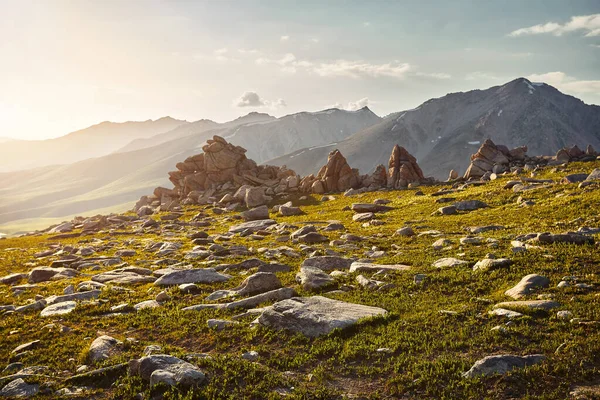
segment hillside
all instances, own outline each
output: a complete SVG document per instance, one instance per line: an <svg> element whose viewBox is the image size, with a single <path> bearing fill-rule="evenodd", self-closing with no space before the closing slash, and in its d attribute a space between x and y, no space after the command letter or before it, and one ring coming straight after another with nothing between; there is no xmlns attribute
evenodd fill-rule
<svg viewBox="0 0 600 400"><path fill-rule="evenodd" d="M596 399L600 391L600 279L598 275L600 228L600 160L503 174L491 181L423 186L404 190L365 193L349 197L312 195L287 198L302 214L289 216L266 209L268 220L251 221L251 215L216 205L189 206L141 217L133 213L74 220L37 235L0 240L0 337L0 393L27 393L27 397L50 399L64 398L311 399ZM356 218L362 209L378 209L364 221ZM439 212L440 207L455 209L453 214Z"/></svg>
<svg viewBox="0 0 600 400"><path fill-rule="evenodd" d="M196 123L187 124L165 135L175 134L181 137L149 147L127 152L119 152L66 165L46 167L39 169L4 173L0 173L0 232L11 233L26 231L43 227L50 220L78 214L93 215L97 210L117 207L118 212L128 208L143 194L149 193L157 186L168 185L167 172L173 169L176 163L190 156L201 152L202 144L215 134L229 136L234 135L234 144L245 143L256 153L281 155L302 145L322 145L338 137L352 134L351 128L361 129L380 119L367 108L358 112L350 112L338 110L328 110L321 113L302 113L275 119L265 114L253 113L221 125L217 129L202 130L189 134L179 134L189 128L193 130ZM266 119L271 122L259 123L254 121ZM293 141L295 134L300 139ZM247 154L252 158L251 151Z"/></svg>
<svg viewBox="0 0 600 400"><path fill-rule="evenodd" d="M563 94L553 87L543 83L532 83L522 77L503 85L483 90L455 93L427 101L415 109L400 112L387 117L381 122L326 148L304 149L267 161L274 165L285 165L303 175L313 173L326 160L328 152L334 148L339 149L352 166L364 172L370 171L377 165L386 162L387 149L396 144L403 146L417 158L426 175L442 179L447 177L450 168L464 173L468 165L469 157L487 137L508 147L527 146L531 155L547 155L556 153L560 148L576 144L583 148L589 144L600 149L600 107L586 104L574 97Z"/></svg>
<svg viewBox="0 0 600 400"><path fill-rule="evenodd" d="M170 131L177 127L188 124L187 122L174 119L170 117L165 117L157 120L149 120L141 122L127 122L121 123L103 122L58 138L45 140L22 140L3 143L0 149L0 172L15 171L59 164L64 165L94 157L106 155L120 148L135 139L149 137L161 133Z"/></svg>

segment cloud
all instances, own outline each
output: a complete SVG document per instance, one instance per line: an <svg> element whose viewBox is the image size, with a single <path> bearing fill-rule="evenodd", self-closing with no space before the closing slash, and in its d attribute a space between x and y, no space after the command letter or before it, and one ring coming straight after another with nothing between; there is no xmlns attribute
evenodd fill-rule
<svg viewBox="0 0 600 400"><path fill-rule="evenodd" d="M280 41L283 42L285 42L289 40L290 38L290 36L288 35L284 35L280 37Z"/></svg>
<svg viewBox="0 0 600 400"><path fill-rule="evenodd" d="M442 80L445 79L450 79L452 76L450 74L444 73L431 73L417 72L416 71L415 76L430 78Z"/></svg>
<svg viewBox="0 0 600 400"><path fill-rule="evenodd" d="M469 73L465 76L465 80L471 81L472 80L492 80L496 81L501 79L500 77L494 74L489 72L479 71L475 71L470 73Z"/></svg>
<svg viewBox="0 0 600 400"><path fill-rule="evenodd" d="M335 108L342 110L355 111L367 106L370 104L369 98L367 96L356 101L350 101L345 107L342 103L338 102L332 105L326 107L326 109Z"/></svg>
<svg viewBox="0 0 600 400"><path fill-rule="evenodd" d="M236 107L262 107L266 105L265 101L255 92L247 91L242 94L234 103Z"/></svg>
<svg viewBox="0 0 600 400"><path fill-rule="evenodd" d="M371 22L367 21L366 21L362 23L363 27L367 27L371 26Z"/></svg>
<svg viewBox="0 0 600 400"><path fill-rule="evenodd" d="M349 102L347 107L345 108L348 110L354 111L362 108L368 106L370 100L366 97L363 98L358 100L354 102Z"/></svg>
<svg viewBox="0 0 600 400"><path fill-rule="evenodd" d="M282 98L272 101L266 100L260 97L258 93L251 91L247 91L242 94L238 99L234 100L234 106L243 108L244 107L254 107L252 108L268 107L272 109L282 108L287 106L287 103Z"/></svg>
<svg viewBox="0 0 600 400"><path fill-rule="evenodd" d="M246 54L250 55L259 53L260 52L256 49L245 49L241 48L237 50L238 52L238 53L246 55Z"/></svg>
<svg viewBox="0 0 600 400"><path fill-rule="evenodd" d="M600 14L591 14L593 15L577 16L571 17L570 21L564 24L553 22L549 22L515 30L510 33L509 36L516 37L528 35L549 34L556 36L560 36L566 33L578 31L584 32L586 37L600 36Z"/></svg>
<svg viewBox="0 0 600 400"><path fill-rule="evenodd" d="M600 44L590 44L591 47L600 48Z"/></svg>
<svg viewBox="0 0 600 400"><path fill-rule="evenodd" d="M319 43L320 41L320 39L318 38L313 38L312 37L311 42L315 43Z"/></svg>
<svg viewBox="0 0 600 400"><path fill-rule="evenodd" d="M314 67L313 71L317 74L324 77L348 77L352 78L371 77L390 77L398 79L404 79L412 67L407 63L401 63L397 62L381 64L375 64L359 61L338 60L332 63L322 63Z"/></svg>
<svg viewBox="0 0 600 400"><path fill-rule="evenodd" d="M600 80L579 80L561 71L556 71L540 74L532 74L526 77L528 80L533 81L544 82L553 86L564 92L577 93L577 94L584 93L600 94Z"/></svg>

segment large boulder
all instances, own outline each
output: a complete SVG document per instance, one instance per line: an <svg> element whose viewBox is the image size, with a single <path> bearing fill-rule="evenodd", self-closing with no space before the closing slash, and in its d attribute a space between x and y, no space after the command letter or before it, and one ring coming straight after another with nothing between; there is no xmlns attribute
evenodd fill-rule
<svg viewBox="0 0 600 400"><path fill-rule="evenodd" d="M360 183L358 171L350 167L347 161L340 151L336 149L329 153L327 164L321 168L317 176L317 180L321 182L323 192L342 192L348 189L358 187ZM319 192L313 190L314 194Z"/></svg>
<svg viewBox="0 0 600 400"><path fill-rule="evenodd" d="M264 326L279 329L284 329L300 333L309 337L315 337L327 334L337 328L343 329L355 324L363 318L387 315L387 311L381 308L368 306L340 301L318 296L311 297L297 297L277 302L263 312L257 321Z"/></svg>
<svg viewBox="0 0 600 400"><path fill-rule="evenodd" d="M153 283L157 286L170 286L191 283L210 283L223 282L228 280L232 277L230 275L222 274L216 271L212 268L205 268L201 269L190 269L173 271L162 276Z"/></svg>

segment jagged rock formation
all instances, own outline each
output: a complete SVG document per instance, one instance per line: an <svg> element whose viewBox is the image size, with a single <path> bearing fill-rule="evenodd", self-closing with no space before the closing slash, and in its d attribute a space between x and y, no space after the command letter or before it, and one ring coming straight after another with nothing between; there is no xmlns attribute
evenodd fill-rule
<svg viewBox="0 0 600 400"><path fill-rule="evenodd" d="M424 181L425 178L421 169L418 165L415 157L414 157L403 147L395 145L389 160L388 167L389 169L387 183L388 187L397 189L407 187L409 183Z"/></svg>
<svg viewBox="0 0 600 400"><path fill-rule="evenodd" d="M278 167L266 165L259 165L245 156L246 150L242 147L231 144L221 137L216 135L202 147L204 153L191 156L176 165L177 171L169 172L169 179L174 185L173 189L158 187L151 196L143 196L133 208L140 216L152 214L157 208L163 211L177 210L181 204L200 204L217 203L234 208L241 203L250 208L264 205L275 198L284 199L294 192L320 194L330 192L343 192L351 189L376 190L386 187L398 189L407 187L410 183L425 183L431 181L425 178L414 157L403 148L395 145L389 160L389 173L383 165L379 165L372 174L360 175L358 169L352 168L339 150L331 151L326 164L321 168L316 176L312 175L302 178L285 166Z"/></svg>
<svg viewBox="0 0 600 400"><path fill-rule="evenodd" d="M577 161L595 161L598 154L590 144L584 153L578 146L566 147L559 150L554 157L550 156L535 156L531 157L527 156L527 146L522 146L509 150L506 146L500 145L496 145L491 139L487 139L481 146L477 152L471 156L471 162L464 176L465 179L489 178L491 173L499 174L509 171L514 171L519 168L527 167L532 169L538 166L549 165L558 165L566 162Z"/></svg>
<svg viewBox="0 0 600 400"><path fill-rule="evenodd" d="M327 164L320 169L316 177L309 175L302 180L300 185L302 191L316 193L336 192L343 191L353 188L357 188L360 183L358 169L352 169L343 155L337 149L329 153Z"/></svg>

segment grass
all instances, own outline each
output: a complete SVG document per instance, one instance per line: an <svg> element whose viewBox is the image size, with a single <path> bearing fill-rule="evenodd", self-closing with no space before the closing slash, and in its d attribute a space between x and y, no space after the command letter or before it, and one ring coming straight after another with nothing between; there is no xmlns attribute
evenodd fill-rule
<svg viewBox="0 0 600 400"><path fill-rule="evenodd" d="M578 325L555 317L557 310L568 310L583 320L600 321L600 298L598 294L600 254L596 245L581 246L554 244L513 255L510 243L517 235L535 232L561 232L600 224L600 191L596 188L580 189L575 185L556 185L519 194L502 188L512 176L448 195L458 200L480 199L491 207L450 216L431 215L440 206L430 194L441 187L424 187L410 190L367 193L348 198L335 194L336 200L320 203L318 195L298 202L305 215L273 218L299 227L308 222L341 221L349 232L369 238L355 250L343 251L344 255L360 258L374 245L387 254L374 262L411 264L409 272L391 272L375 278L396 285L387 291L365 290L355 282L356 273L336 279L336 286L354 286L350 291L321 294L335 299L385 308L388 316L362 322L353 327L314 339L284 331L277 331L249 325L250 319L222 331L209 330L205 322L211 318L227 319L240 312L233 310L182 311L183 307L199 303L214 290L235 287L247 276L234 272L231 282L201 286L202 294L195 297L173 288L167 289L172 299L162 307L118 316L108 316L111 306L151 299L161 290L150 284L133 286L133 293L103 291L98 303L79 306L73 313L57 318L40 319L39 312L3 315L0 320L0 358L5 365L14 360L11 350L20 344L39 339L41 345L18 360L27 366L46 365L54 378L41 380L54 390L84 362L91 341L100 334L109 334L125 343L122 352L98 366L114 365L141 356L146 345L159 344L165 353L183 357L191 353L207 353L211 357L192 360L209 375L208 384L188 393L167 388L165 399L258 399L279 398L302 399L362 398L471 399L565 399L573 386L600 382L600 325ZM552 295L562 306L548 313L533 313L511 321L488 315L494 303L510 300L503 293L530 272L548 277L552 284L541 292ZM98 246L100 255L113 255L116 250L131 247L138 255L123 259L131 265L150 267L155 255L143 251L149 241L177 241L184 244L178 258L194 246L183 231L175 231L175 236L166 238L156 233L111 236L105 233L59 241L63 245ZM54 258L36 260L32 255L57 242L46 236L0 239L0 275L28 271L35 265L48 265ZM546 354L544 363L491 378L466 379L461 376L478 359L490 354ZM351 219L353 213L341 209L355 202L371 202L378 198L390 199L393 210L377 216L386 224L364 228ZM474 273L469 266L435 270L430 264L441 257L457 257L473 264L490 253L514 260L510 268ZM113 387L88 391L82 398L132 398L138 393L149 395L165 389L149 388L136 377L123 376ZM82 276L65 281L44 283L16 297L7 286L0 286L0 304L22 304L36 295L60 294L66 285L90 279ZM498 240L498 246L458 244L467 233L465 227L501 224L506 228L477 235ZM404 225L412 225L417 233L436 229L453 242L452 249L437 251L431 247L437 236L396 237L393 233ZM200 206L187 207L183 220L190 220L197 212L205 210L216 221L205 230L212 235L223 233L236 222L229 213L218 217ZM260 241L237 237L223 245L244 245L254 249L287 245L299 251L298 244L275 242L275 234ZM535 177L558 180L564 175L598 168L600 163L571 164L557 172L546 168ZM282 257L276 261L292 266L292 272L277 274L285 286L296 286L294 276L306 255L299 258ZM592 290L555 287L564 277L573 275L596 287ZM261 354L257 364L241 359L241 353L254 350ZM520 207L515 203L520 195L537 203L531 207ZM416 285L412 279L417 272L427 275L423 285ZM322 232L333 241L345 232ZM230 257L218 262L237 262L249 257ZM95 274L115 267L102 267L100 271L84 270L83 274ZM506 326L505 333L491 329L498 325ZM64 334L57 328L62 325L72 329ZM326 244L312 246L320 251L330 246ZM53 391L39 397L56 398ZM314 295L298 288L300 295ZM205 266L200 262L191 262L198 267Z"/></svg>

